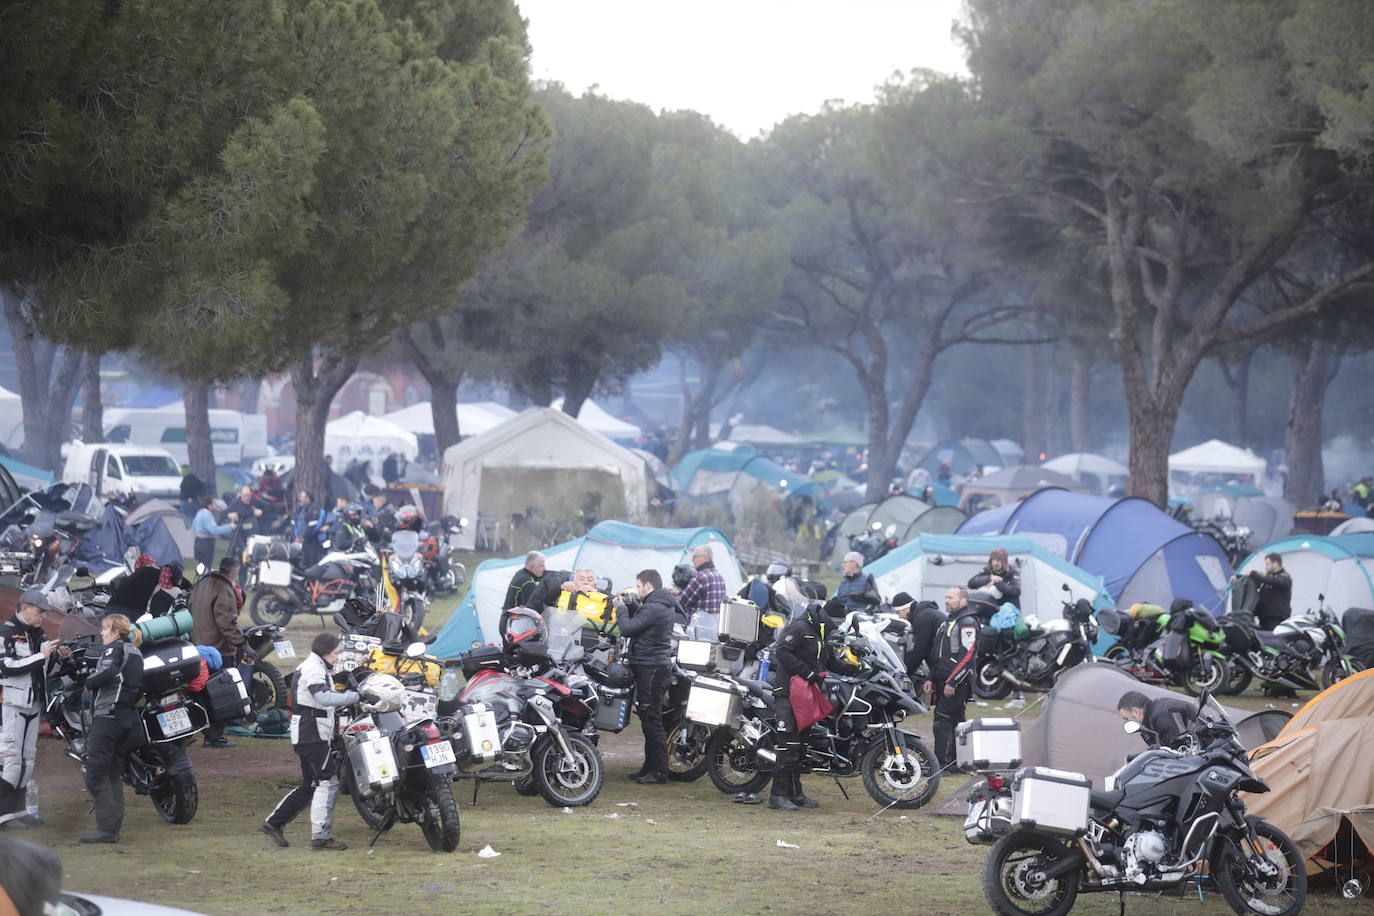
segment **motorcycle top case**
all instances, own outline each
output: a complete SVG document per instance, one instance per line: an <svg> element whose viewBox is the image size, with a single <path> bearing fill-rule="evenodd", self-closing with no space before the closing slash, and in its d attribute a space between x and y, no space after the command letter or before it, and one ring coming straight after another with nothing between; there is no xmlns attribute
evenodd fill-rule
<svg viewBox="0 0 1374 916"><path fill-rule="evenodd" d="M504 649L499 646L479 646L464 653L460 656L462 670L465 678L470 680L483 670L502 670L506 665Z"/></svg>
<svg viewBox="0 0 1374 916"><path fill-rule="evenodd" d="M360 794L365 798L391 790L398 781L400 772L391 742L387 737L374 730L359 733L349 744L347 752Z"/></svg>
<svg viewBox="0 0 1374 916"><path fill-rule="evenodd" d="M144 688L147 693L152 694L180 689L196 678L200 674L201 657L197 649L191 643L179 640L164 640L142 648Z"/></svg>
<svg viewBox="0 0 1374 916"><path fill-rule="evenodd" d="M698 677L691 683L685 717L690 721L709 726L726 726L735 727L739 721L742 709L742 701L732 682Z"/></svg>
<svg viewBox="0 0 1374 916"><path fill-rule="evenodd" d="M207 681L201 698L212 723L225 722L243 718L251 712L248 686L244 682L241 672L236 668L231 667L221 670L210 676Z"/></svg>
<svg viewBox="0 0 1374 916"><path fill-rule="evenodd" d="M1018 772L1012 781L1012 821L1018 825L1051 835L1076 836L1087 829L1092 780L1086 775L1043 767L1028 767Z"/></svg>
<svg viewBox="0 0 1374 916"><path fill-rule="evenodd" d="M960 769L966 772L998 772L1018 769L1022 763L1021 734L1019 722L1011 718L977 718L959 724L956 728L956 744L957 762Z"/></svg>
<svg viewBox="0 0 1374 916"><path fill-rule="evenodd" d="M719 635L722 640L730 640L746 644L755 642L758 638L760 619L759 607L753 602L746 599L735 597L722 603L719 620Z"/></svg>
<svg viewBox="0 0 1374 916"><path fill-rule="evenodd" d="M686 670L702 673L715 671L718 666L719 658L719 643L702 640L680 640L677 645L676 658L678 666Z"/></svg>

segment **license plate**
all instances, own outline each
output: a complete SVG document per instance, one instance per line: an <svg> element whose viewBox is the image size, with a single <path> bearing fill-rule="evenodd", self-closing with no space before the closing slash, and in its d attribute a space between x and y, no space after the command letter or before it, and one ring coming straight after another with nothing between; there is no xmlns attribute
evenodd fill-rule
<svg viewBox="0 0 1374 916"><path fill-rule="evenodd" d="M287 639L274 641L274 649L277 655L281 658L292 658L296 656L293 643Z"/></svg>
<svg viewBox="0 0 1374 916"><path fill-rule="evenodd" d="M432 768L455 763L455 754L451 743L447 741L442 741L420 746L422 757L427 768Z"/></svg>
<svg viewBox="0 0 1374 916"><path fill-rule="evenodd" d="M191 731L192 725L188 711L183 708L176 708L157 715L159 725L164 735L172 737Z"/></svg>

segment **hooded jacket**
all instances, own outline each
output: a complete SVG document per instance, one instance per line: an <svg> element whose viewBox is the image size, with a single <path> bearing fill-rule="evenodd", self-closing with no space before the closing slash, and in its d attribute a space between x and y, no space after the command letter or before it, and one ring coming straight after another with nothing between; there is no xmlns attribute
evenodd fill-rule
<svg viewBox="0 0 1374 916"><path fill-rule="evenodd" d="M838 659L827 640L835 626L824 606L817 603L811 605L800 617L787 625L779 636L776 650L778 685L786 685L793 675L813 683L820 680L826 670L844 674L858 674L861 668Z"/></svg>
<svg viewBox="0 0 1374 916"><path fill-rule="evenodd" d="M619 621L620 634L631 638L627 659L629 665L656 666L667 666L673 655L672 630L678 615L678 602L667 589L658 588L646 596L633 616L621 617Z"/></svg>
<svg viewBox="0 0 1374 916"><path fill-rule="evenodd" d="M0 688L4 692L3 705L26 709L42 705L46 665L41 653L43 638L42 628L24 623L17 614L0 625Z"/></svg>

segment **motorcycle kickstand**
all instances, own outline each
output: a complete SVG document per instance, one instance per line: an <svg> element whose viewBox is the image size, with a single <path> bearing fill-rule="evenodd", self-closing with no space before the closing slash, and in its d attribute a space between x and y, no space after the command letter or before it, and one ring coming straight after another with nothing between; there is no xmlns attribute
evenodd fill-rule
<svg viewBox="0 0 1374 916"><path fill-rule="evenodd" d="M476 808L477 804L477 800L478 790L481 783L481 779L474 777L473 781L474 783L474 788L471 806Z"/></svg>
<svg viewBox="0 0 1374 916"><path fill-rule="evenodd" d="M851 800L844 786L836 775L833 778L837 786L840 790L843 796L846 801Z"/></svg>
<svg viewBox="0 0 1374 916"><path fill-rule="evenodd" d="M370 851L386 828L382 827L377 829L374 833L368 845Z"/></svg>

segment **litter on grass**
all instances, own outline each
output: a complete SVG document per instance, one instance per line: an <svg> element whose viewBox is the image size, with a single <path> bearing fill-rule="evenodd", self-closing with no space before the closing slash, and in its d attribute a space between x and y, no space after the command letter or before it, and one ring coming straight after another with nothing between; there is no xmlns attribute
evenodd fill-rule
<svg viewBox="0 0 1374 916"><path fill-rule="evenodd" d="M492 858L500 856L501 853L493 849L491 845L487 844L482 849L477 852L477 856L481 858Z"/></svg>
<svg viewBox="0 0 1374 916"><path fill-rule="evenodd" d="M777 839L777 847L782 848L796 849L801 848L796 844L789 843L781 839Z"/></svg>

